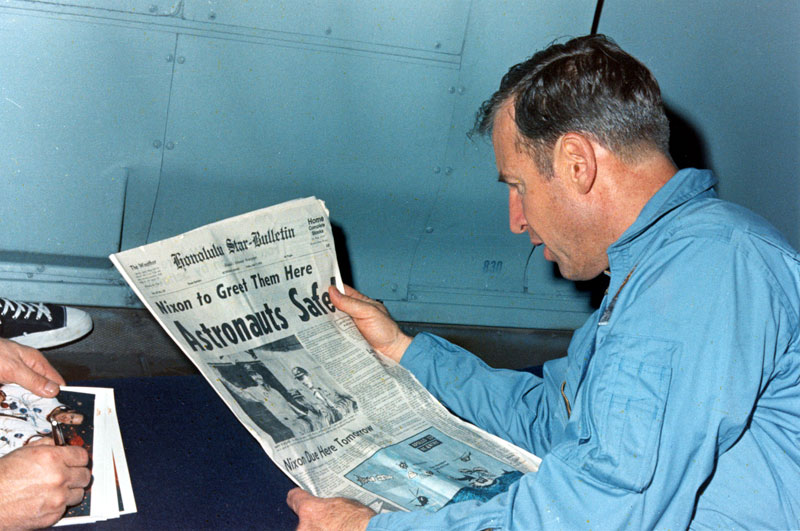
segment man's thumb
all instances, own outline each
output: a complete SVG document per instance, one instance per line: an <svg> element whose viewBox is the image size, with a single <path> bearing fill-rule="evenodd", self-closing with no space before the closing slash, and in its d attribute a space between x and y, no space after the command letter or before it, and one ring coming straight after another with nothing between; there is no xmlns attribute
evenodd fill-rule
<svg viewBox="0 0 800 531"><path fill-rule="evenodd" d="M59 384L51 380L27 367L24 367L16 377L16 383L39 396L46 397L53 397L57 395L60 389Z"/></svg>
<svg viewBox="0 0 800 531"><path fill-rule="evenodd" d="M329 294L332 302L336 308L350 315L355 311L357 311L359 301L340 292L334 285L329 288Z"/></svg>

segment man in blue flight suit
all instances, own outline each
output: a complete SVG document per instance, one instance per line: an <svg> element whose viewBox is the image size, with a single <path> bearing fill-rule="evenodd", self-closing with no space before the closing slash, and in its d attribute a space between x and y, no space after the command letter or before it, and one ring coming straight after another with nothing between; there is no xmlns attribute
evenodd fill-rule
<svg viewBox="0 0 800 531"><path fill-rule="evenodd" d="M717 198L711 172L689 169L678 171L668 153L668 127L658 86L648 69L602 35L556 44L511 68L479 115L479 131L491 132L500 180L508 185L511 231L528 234L533 245L544 245L544 256L557 264L563 276L575 280L590 279L606 271L611 279L601 306L573 336L567 357L545 363L543 379L523 372L491 369L466 351L430 334L406 337L380 304L352 290L330 291L333 304L351 315L372 347L406 366L435 396L459 416L544 458L540 467L488 502L457 502L432 514L423 512L376 514L351 500L317 498L297 488L286 499L300 518L300 529L502 529L799 528L800 522L800 256L771 225L751 212Z"/></svg>

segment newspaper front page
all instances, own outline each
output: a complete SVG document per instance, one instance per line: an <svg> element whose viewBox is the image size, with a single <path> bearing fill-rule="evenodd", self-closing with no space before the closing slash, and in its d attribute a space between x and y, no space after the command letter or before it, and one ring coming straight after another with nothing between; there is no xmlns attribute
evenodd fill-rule
<svg viewBox="0 0 800 531"><path fill-rule="evenodd" d="M327 210L323 202L310 196L207 225L175 237L112 255L111 259L135 293L277 465L300 487L318 496L342 496L355 499L377 511L436 510L450 503L470 499L487 499L503 491L524 473L538 469L539 458L453 416L405 369L372 349L346 314L335 309L327 292L328 285L342 287Z"/></svg>

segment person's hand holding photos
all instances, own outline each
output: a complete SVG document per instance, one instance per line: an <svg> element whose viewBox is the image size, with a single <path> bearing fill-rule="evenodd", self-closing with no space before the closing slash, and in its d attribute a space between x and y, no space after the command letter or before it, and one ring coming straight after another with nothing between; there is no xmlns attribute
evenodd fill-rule
<svg viewBox="0 0 800 531"><path fill-rule="evenodd" d="M38 350L21 345L13 341L0 338L0 383L15 383L42 397L53 397L58 394L60 385L64 385L65 381L61 376Z"/></svg>
<svg viewBox="0 0 800 531"><path fill-rule="evenodd" d="M364 295L349 286L345 285L344 295L334 286L329 287L329 294L332 302L336 308L350 315L360 332L375 350L399 363L412 339L401 331L398 325L390 316L388 311L383 304Z"/></svg>
<svg viewBox="0 0 800 531"><path fill-rule="evenodd" d="M0 529L23 529L47 527L57 522L63 515L67 507L80 503L84 495L84 491L91 479L91 474L88 468L88 453L84 448L73 446L54 446L52 439L44 438L11 452L0 459Z"/></svg>

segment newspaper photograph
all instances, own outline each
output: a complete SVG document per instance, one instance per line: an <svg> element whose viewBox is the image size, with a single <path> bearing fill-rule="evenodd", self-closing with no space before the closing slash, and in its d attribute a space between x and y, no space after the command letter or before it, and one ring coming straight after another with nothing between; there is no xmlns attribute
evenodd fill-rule
<svg viewBox="0 0 800 531"><path fill-rule="evenodd" d="M327 290L332 285L343 290L327 209L322 201L311 196L216 222L177 236L112 255L111 260L138 297L242 423L254 435L270 458L299 486L318 496L343 496L357 500L376 511L433 510L466 499L488 499L505 490L524 473L537 470L539 458L452 415L406 369L372 349L346 314L334 308Z"/></svg>

